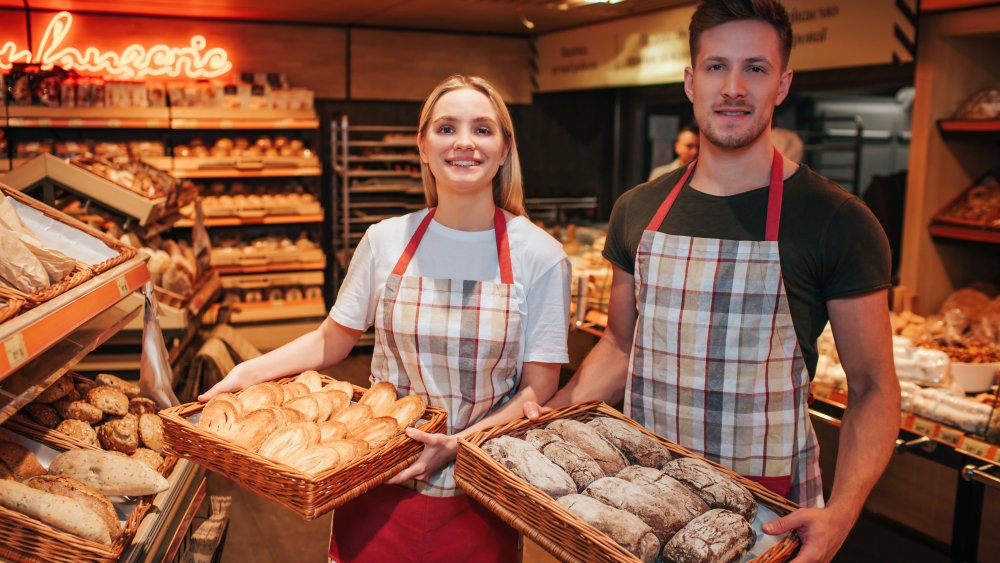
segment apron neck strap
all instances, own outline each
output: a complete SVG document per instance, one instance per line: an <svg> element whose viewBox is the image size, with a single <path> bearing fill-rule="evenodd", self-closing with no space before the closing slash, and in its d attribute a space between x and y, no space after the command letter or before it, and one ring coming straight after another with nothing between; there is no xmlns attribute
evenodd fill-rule
<svg viewBox="0 0 1000 563"><path fill-rule="evenodd" d="M497 206L494 213L494 230L502 284L513 284L512 264L505 218L503 211ZM412 236L392 271L392 274L402 276L405 272L419 245L437 209L432 207Z"/></svg>
<svg viewBox="0 0 1000 563"><path fill-rule="evenodd" d="M778 150L774 149L773 154L770 179L765 234L765 241L778 241L778 236L783 190L783 159ZM693 161L662 203L648 224L646 230L659 230L672 206L676 200L682 188L693 174L697 161Z"/></svg>

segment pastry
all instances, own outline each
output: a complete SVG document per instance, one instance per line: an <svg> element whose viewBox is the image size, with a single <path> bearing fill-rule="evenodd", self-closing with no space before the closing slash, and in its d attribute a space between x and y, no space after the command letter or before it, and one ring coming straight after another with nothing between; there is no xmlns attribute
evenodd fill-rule
<svg viewBox="0 0 1000 563"><path fill-rule="evenodd" d="M317 400L311 396L306 395L297 397L288 401L281 406L301 412L305 421L318 422L320 409Z"/></svg>
<svg viewBox="0 0 1000 563"><path fill-rule="evenodd" d="M328 447L320 446L314 446L307 449L298 451L291 456L282 458L279 461L304 473L312 475L319 473L335 466L340 462L340 456L337 450Z"/></svg>
<svg viewBox="0 0 1000 563"><path fill-rule="evenodd" d="M299 397L307 395L310 393L309 387L305 384L293 381L281 386L283 393L283 399L282 404Z"/></svg>
<svg viewBox="0 0 1000 563"><path fill-rule="evenodd" d="M369 406L372 410L373 416L377 417L386 416L397 399L395 386L387 382L377 382L367 389L357 403Z"/></svg>
<svg viewBox="0 0 1000 563"><path fill-rule="evenodd" d="M245 412L251 412L260 408L271 406L280 406L284 400L284 393L280 385L274 382L266 382L253 385L246 389L238 396Z"/></svg>
<svg viewBox="0 0 1000 563"><path fill-rule="evenodd" d="M339 391L343 393L351 400L353 400L355 393L355 389L353 385L345 381L334 380L323 387L323 391Z"/></svg>
<svg viewBox="0 0 1000 563"><path fill-rule="evenodd" d="M209 401L203 409L198 422L198 427L215 434L225 439L233 439L238 431L237 421L240 415L240 407L236 406L229 400L218 400L223 394L216 397Z"/></svg>
<svg viewBox="0 0 1000 563"><path fill-rule="evenodd" d="M144 446L158 453L162 453L164 445L163 424L159 416L155 414L145 413L138 416L138 428L141 441Z"/></svg>
<svg viewBox="0 0 1000 563"><path fill-rule="evenodd" d="M285 424L283 416L278 408L267 408L251 412L238 421L238 430L232 438L232 442L251 450L256 450L268 435ZM279 425L279 416L282 421Z"/></svg>
<svg viewBox="0 0 1000 563"><path fill-rule="evenodd" d="M295 382L305 384L309 389L310 392L316 392L321 390L323 386L322 376L317 372L313 370L308 370L295 377L292 382Z"/></svg>
<svg viewBox="0 0 1000 563"><path fill-rule="evenodd" d="M116 388L108 386L99 386L88 391L86 396L87 402L96 407L106 414L116 416L124 416L128 414L129 403L129 399L126 394Z"/></svg>
<svg viewBox="0 0 1000 563"><path fill-rule="evenodd" d="M97 433L91 425L83 421L72 419L65 419L56 428L57 431L83 443L95 446L100 448L100 444L98 440Z"/></svg>
<svg viewBox="0 0 1000 563"><path fill-rule="evenodd" d="M331 417L331 420L337 421L343 423L347 428L349 433L355 429L359 428L373 418L372 411L367 405L359 404L353 404Z"/></svg>
<svg viewBox="0 0 1000 563"><path fill-rule="evenodd" d="M395 401L388 410L386 415L395 418L400 428L406 428L412 425L423 416L426 409L426 405L422 399L417 395L409 395Z"/></svg>
<svg viewBox="0 0 1000 563"><path fill-rule="evenodd" d="M370 451L370 447L365 441L350 439L341 439L337 440L332 440L321 442L323 446L337 451L340 458L340 465L346 464Z"/></svg>
<svg viewBox="0 0 1000 563"><path fill-rule="evenodd" d="M347 436L347 428L343 423L336 421L327 421L319 424L320 432L321 432L320 443L335 440L341 440Z"/></svg>
<svg viewBox="0 0 1000 563"><path fill-rule="evenodd" d="M301 422L292 424L274 431L261 444L258 450L259 454L270 459L278 461L308 447L318 444L320 437L319 426L311 422Z"/></svg>
<svg viewBox="0 0 1000 563"><path fill-rule="evenodd" d="M357 427L352 431L348 431L348 438L360 440L367 442L372 448L377 447L402 432L395 418L389 417L376 417L365 423L363 426Z"/></svg>

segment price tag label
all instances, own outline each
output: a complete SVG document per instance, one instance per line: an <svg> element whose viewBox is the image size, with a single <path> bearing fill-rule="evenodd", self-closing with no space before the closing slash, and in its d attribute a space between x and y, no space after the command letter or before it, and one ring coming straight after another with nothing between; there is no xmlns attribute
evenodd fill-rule
<svg viewBox="0 0 1000 563"><path fill-rule="evenodd" d="M988 444L983 443L976 440L966 438L962 443L959 449L967 454L982 458L986 458L989 448Z"/></svg>
<svg viewBox="0 0 1000 563"><path fill-rule="evenodd" d="M73 127L75 128L79 127L83 127L84 123L82 119L76 118L72 118L67 121L69 127Z"/></svg>
<svg viewBox="0 0 1000 563"><path fill-rule="evenodd" d="M112 119L108 119L108 127L116 128L121 127L121 120L116 118L110 118Z"/></svg>
<svg viewBox="0 0 1000 563"><path fill-rule="evenodd" d="M121 297L123 297L129 293L129 288L127 282L124 277L125 276L121 276L115 279Z"/></svg>
<svg viewBox="0 0 1000 563"><path fill-rule="evenodd" d="M994 452L992 456L991 455L991 460L995 463L1000 463L1000 448L993 447L994 451Z"/></svg>
<svg viewBox="0 0 1000 563"><path fill-rule="evenodd" d="M27 351L22 334L17 334L2 342L8 363L12 368L21 364L27 359Z"/></svg>
<svg viewBox="0 0 1000 563"><path fill-rule="evenodd" d="M830 399L832 394L832 390L828 387L821 385L813 385L813 393L815 397L823 399Z"/></svg>
<svg viewBox="0 0 1000 563"><path fill-rule="evenodd" d="M939 435L936 437L941 441L951 445L956 448L964 435L961 431L941 426L939 429Z"/></svg>
<svg viewBox="0 0 1000 563"><path fill-rule="evenodd" d="M930 437L934 436L935 429L937 425L934 423L919 418L914 420L913 427L913 431L919 434Z"/></svg>
<svg viewBox="0 0 1000 563"><path fill-rule="evenodd" d="M49 118L39 118L38 121L38 125L43 127L47 127L52 125L52 120Z"/></svg>
<svg viewBox="0 0 1000 563"><path fill-rule="evenodd" d="M901 414L901 422L900 424L902 428L908 430L912 430L913 424L915 417L911 414L903 412Z"/></svg>
<svg viewBox="0 0 1000 563"><path fill-rule="evenodd" d="M157 119L148 119L147 122L147 127L150 128L161 128L164 126L162 121Z"/></svg>
<svg viewBox="0 0 1000 563"><path fill-rule="evenodd" d="M232 129L233 127L233 120L224 119L220 120L219 127L221 129Z"/></svg>

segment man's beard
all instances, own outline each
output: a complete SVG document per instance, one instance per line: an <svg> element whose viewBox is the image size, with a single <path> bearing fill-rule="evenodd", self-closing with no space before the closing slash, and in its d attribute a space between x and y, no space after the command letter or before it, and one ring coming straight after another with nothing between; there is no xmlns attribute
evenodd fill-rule
<svg viewBox="0 0 1000 563"><path fill-rule="evenodd" d="M765 119L756 120L750 123L741 131L722 132L716 129L715 125L712 121L715 111L714 109L710 109L709 118L704 120L704 124L698 123L702 133L709 142L718 147L732 149L738 149L749 145L757 139L764 131L767 127L769 120ZM748 109L743 107L731 109Z"/></svg>

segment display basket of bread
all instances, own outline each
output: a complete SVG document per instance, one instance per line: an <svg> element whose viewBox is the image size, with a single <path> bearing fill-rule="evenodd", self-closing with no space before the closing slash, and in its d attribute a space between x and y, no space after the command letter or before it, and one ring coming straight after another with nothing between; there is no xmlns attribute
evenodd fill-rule
<svg viewBox="0 0 1000 563"><path fill-rule="evenodd" d="M386 382L377 383L367 390L310 370L292 378L256 384L236 394L222 393L206 403L192 403L160 411L164 421L167 450L229 478L253 493L272 499L307 519L311 520L374 488L414 462L422 450L422 445L405 435L404 428L414 425L429 433L444 431L446 414L444 410L427 406L416 394L398 398L395 386Z"/></svg>
<svg viewBox="0 0 1000 563"><path fill-rule="evenodd" d="M6 241L3 252L5 260L9 262L8 267L0 268L0 285L26 302L22 309L28 309L51 299L103 272L121 264L135 256L137 252L105 234L16 190L0 183L0 201L4 196L39 213L49 220L65 224L98 240L115 254L99 263L87 264L65 255L57 249L46 247L35 248L30 246L38 243L36 235L20 218L6 217L0 223L8 226L3 237ZM7 269L13 272L17 280L6 279L4 273Z"/></svg>
<svg viewBox="0 0 1000 563"><path fill-rule="evenodd" d="M177 456L164 453L163 422L156 413L156 404L151 400L141 396L139 383L124 380L111 374L99 374L93 380L74 373L67 373L53 383L34 400L5 422L3 426L49 446L59 449L87 449L113 452L141 461L164 476L169 475L177 460Z"/></svg>
<svg viewBox="0 0 1000 563"><path fill-rule="evenodd" d="M519 419L460 439L455 471L456 482L468 494L558 558L565 561L719 562L742 561L776 562L789 560L801 543L796 535L761 537L760 524L798 508L794 503L735 473L655 435L604 403L585 403L551 411L536 420Z"/></svg>
<svg viewBox="0 0 1000 563"><path fill-rule="evenodd" d="M962 192L933 216L935 222L952 224L970 227L993 229L1000 229L1000 183L998 179L999 174L995 172L986 175L981 178L971 187Z"/></svg>
<svg viewBox="0 0 1000 563"><path fill-rule="evenodd" d="M0 287L0 323L1 323L17 315L26 302L18 293L7 288Z"/></svg>
<svg viewBox="0 0 1000 563"><path fill-rule="evenodd" d="M153 495L167 489L169 484L162 476L141 462L107 452L85 449L58 450L50 448L10 431L0 431L0 558L20 562L73 563L116 562L131 543L142 520L152 505Z"/></svg>

